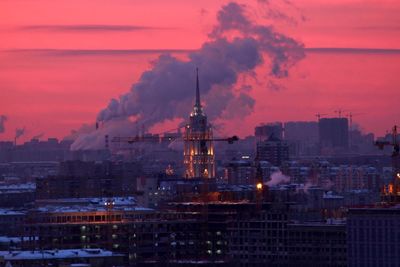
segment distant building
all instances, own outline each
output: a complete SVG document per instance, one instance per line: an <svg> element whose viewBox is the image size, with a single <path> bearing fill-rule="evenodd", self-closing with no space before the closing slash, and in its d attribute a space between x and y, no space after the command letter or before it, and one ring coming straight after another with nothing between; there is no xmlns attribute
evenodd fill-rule
<svg viewBox="0 0 400 267"><path fill-rule="evenodd" d="M369 190L372 192L379 192L381 185L381 176L379 172L375 167L369 166L355 166L342 165L330 168L331 178L333 185L333 189L338 192L342 192L347 191L364 189Z"/></svg>
<svg viewBox="0 0 400 267"><path fill-rule="evenodd" d="M0 235L19 235L23 229L23 225L25 221L26 216L26 212L22 210L18 210L2 208L0 210Z"/></svg>
<svg viewBox="0 0 400 267"><path fill-rule="evenodd" d="M185 127L184 142L184 158L185 172L184 176L188 178L215 178L215 163L213 139L213 134L211 125L207 121L207 117L203 111L200 100L200 95L198 74L197 73L196 88L196 100L191 114L190 115L190 123Z"/></svg>
<svg viewBox="0 0 400 267"><path fill-rule="evenodd" d="M65 198L82 197L106 197L116 195L124 196L133 194L136 190L137 178L142 175L142 168L140 164L133 162L109 162L111 161L97 162L67 161L60 164L60 170L58 174L45 177L37 178L36 183L36 199L43 199Z"/></svg>
<svg viewBox="0 0 400 267"><path fill-rule="evenodd" d="M284 123L284 131L285 133L284 140L289 142L291 149L291 155L297 155L295 156L304 155L316 155L318 152L318 145L319 137L318 122L310 121L293 121Z"/></svg>
<svg viewBox="0 0 400 267"><path fill-rule="evenodd" d="M319 140L320 146L322 151L326 150L330 151L341 150L347 150L349 146L349 135L348 118L323 118L319 120Z"/></svg>
<svg viewBox="0 0 400 267"><path fill-rule="evenodd" d="M273 135L271 135L267 140L263 141L257 143L257 154L258 160L263 161L267 161L274 165L275 166L281 166L283 162L289 160L289 147L288 143L278 138Z"/></svg>
<svg viewBox="0 0 400 267"><path fill-rule="evenodd" d="M255 134L256 138L258 141L262 141L267 139L272 135L280 139L283 139L283 127L281 122L273 122L275 123L270 123L262 125L255 127Z"/></svg>
<svg viewBox="0 0 400 267"><path fill-rule="evenodd" d="M45 141L40 141L37 139L33 139L21 145L16 145L12 142L0 142L0 162L25 162L34 161L36 162L64 160L69 156L70 152L69 150L72 143L72 141L65 141L67 140L60 141L55 138L49 138Z"/></svg>
<svg viewBox="0 0 400 267"><path fill-rule="evenodd" d="M225 178L228 184L243 185L253 185L257 183L256 177L256 167L252 161L248 160L242 160L233 160L228 162L225 168ZM278 170L277 168L272 166L269 162L263 161L259 161L263 177L266 182L270 177L271 173Z"/></svg>
<svg viewBox="0 0 400 267"><path fill-rule="evenodd" d="M35 183L20 183L16 184L12 184L4 185L0 184L0 207L22 207L29 203L34 202L35 198L35 190L36 188Z"/></svg>
<svg viewBox="0 0 400 267"><path fill-rule="evenodd" d="M369 133L365 134L361 132L361 131L357 129L354 129L349 131L349 148L350 148L352 152L363 154L369 154L376 153L376 151L377 147L373 145L374 141L375 141L375 137L373 133Z"/></svg>

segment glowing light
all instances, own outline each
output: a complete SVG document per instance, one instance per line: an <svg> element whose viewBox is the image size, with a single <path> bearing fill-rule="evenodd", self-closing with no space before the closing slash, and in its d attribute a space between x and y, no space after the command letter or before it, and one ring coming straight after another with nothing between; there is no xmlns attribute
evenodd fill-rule
<svg viewBox="0 0 400 267"><path fill-rule="evenodd" d="M391 195L393 192L393 184L389 184L388 190Z"/></svg>
<svg viewBox="0 0 400 267"><path fill-rule="evenodd" d="M400 173L397 173L397 178L399 178L400 180Z"/></svg>
<svg viewBox="0 0 400 267"><path fill-rule="evenodd" d="M256 187L258 191L259 190L262 190L263 186L263 184L261 183L257 183Z"/></svg>

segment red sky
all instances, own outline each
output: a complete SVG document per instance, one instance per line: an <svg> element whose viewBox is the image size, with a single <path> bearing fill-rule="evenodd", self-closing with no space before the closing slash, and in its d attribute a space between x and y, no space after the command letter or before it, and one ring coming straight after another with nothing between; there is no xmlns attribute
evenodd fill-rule
<svg viewBox="0 0 400 267"><path fill-rule="evenodd" d="M25 0L2 0L0 5L0 113L8 117L5 133L0 134L0 141L13 139L15 128L26 127L25 140L41 133L46 137L57 137L61 138L84 123L93 123L98 112L105 107L110 99L128 91L131 85L160 53L142 50L183 50L200 48L215 22L216 13L226 1L206 0L198 1L178 0L156 0L144 1L122 0L109 1ZM400 52L386 49L400 49L400 2L396 0L391 1L321 0L293 1L294 5L283 2L274 1L273 7L294 16L296 23L290 23L277 19L272 22L278 29L304 43L306 48L356 48L352 50L330 50L308 51L306 57L291 70L289 78L279 81L286 88L278 91L266 89L261 85L250 93L256 98L255 110L245 121L246 127L240 127L242 135L253 133L254 125L264 122L283 120L314 120L317 112L334 115L333 111L339 108L359 114L353 118L364 130L382 134L394 124L399 124L400 74ZM244 1L253 8L251 15L255 21L265 13L264 6L254 1ZM87 50L102 50L96 53L79 55L46 49ZM227 131L235 131L240 123L232 122L228 127ZM130 49L130 53L115 54L115 50ZM381 49L372 51L364 49Z"/></svg>

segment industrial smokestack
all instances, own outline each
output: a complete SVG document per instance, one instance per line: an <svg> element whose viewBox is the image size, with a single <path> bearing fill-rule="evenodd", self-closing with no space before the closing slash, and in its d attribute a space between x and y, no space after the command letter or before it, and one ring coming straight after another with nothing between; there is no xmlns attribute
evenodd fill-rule
<svg viewBox="0 0 400 267"><path fill-rule="evenodd" d="M16 147L17 143L17 139L25 134L25 127L21 128L16 128L15 133L15 138L14 142L15 140L14 144Z"/></svg>
<svg viewBox="0 0 400 267"><path fill-rule="evenodd" d="M7 120L8 119L7 116L3 115L0 115L0 133L6 132L5 131L5 123Z"/></svg>

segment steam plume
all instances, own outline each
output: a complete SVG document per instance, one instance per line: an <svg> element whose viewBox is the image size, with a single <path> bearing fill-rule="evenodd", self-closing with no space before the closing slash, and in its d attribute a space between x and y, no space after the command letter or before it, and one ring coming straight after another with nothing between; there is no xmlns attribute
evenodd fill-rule
<svg viewBox="0 0 400 267"><path fill-rule="evenodd" d="M40 134L33 136L32 139L41 139L44 135L44 133L40 133Z"/></svg>
<svg viewBox="0 0 400 267"><path fill-rule="evenodd" d="M286 183L290 181L290 177L289 177L285 175L281 173L283 172L278 171L276 172L275 172L271 175L270 179L271 180L267 182L268 187L269 186L274 186L282 183Z"/></svg>
<svg viewBox="0 0 400 267"><path fill-rule="evenodd" d="M127 130L118 128L113 124L121 124L121 121L129 122L129 117L133 116L148 128L163 121L179 118L185 118L190 111L194 96L195 78L195 68L199 66L201 94L207 102L206 111L211 121L220 118L244 117L252 113L255 101L248 93L251 89L251 85L239 86L238 81L239 76L246 75L256 78L256 67L264 65L269 76L276 78L283 78L288 76L288 69L298 61L304 57L303 45L291 38L278 32L270 25L266 26L258 24L249 19L246 14L247 6L232 2L222 7L217 16L217 24L209 35L209 40L204 43L199 50L189 53L186 60L179 59L169 54L164 54L154 61L150 70L144 72L137 83L133 84L130 91L116 99L112 99L106 108L98 114L97 120L105 123L105 127L100 131L95 131L78 137L71 149L86 149L93 146L90 142L104 138L104 133L111 135L116 133L121 135ZM269 64L264 64L267 60Z"/></svg>

